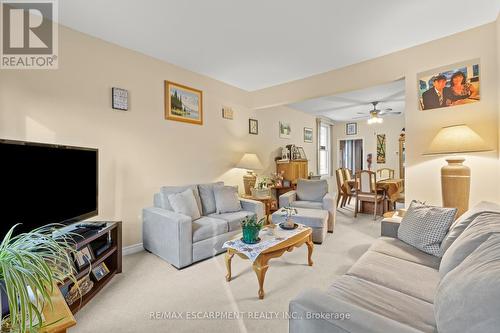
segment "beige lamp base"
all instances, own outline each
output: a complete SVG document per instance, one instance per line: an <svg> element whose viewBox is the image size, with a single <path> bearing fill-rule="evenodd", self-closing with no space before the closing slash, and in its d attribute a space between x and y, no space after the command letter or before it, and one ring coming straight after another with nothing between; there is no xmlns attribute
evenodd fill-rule
<svg viewBox="0 0 500 333"><path fill-rule="evenodd" d="M250 196L252 194L251 191L251 187L252 189L255 185L257 176L252 172L254 171L247 171L247 174L244 175L243 178L245 193L245 194Z"/></svg>
<svg viewBox="0 0 500 333"><path fill-rule="evenodd" d="M462 164L466 160L463 158L447 158L448 165L441 167L441 174L442 196L443 205L444 207L457 208L457 218L467 211L469 206L470 180L470 168Z"/></svg>

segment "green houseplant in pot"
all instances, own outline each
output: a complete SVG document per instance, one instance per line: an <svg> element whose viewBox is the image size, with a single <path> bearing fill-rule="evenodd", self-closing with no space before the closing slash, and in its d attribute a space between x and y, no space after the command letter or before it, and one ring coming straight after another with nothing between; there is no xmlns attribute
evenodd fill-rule
<svg viewBox="0 0 500 333"><path fill-rule="evenodd" d="M71 254L74 250L74 242L70 234L59 235L56 239L53 235L56 225L49 225L24 233L14 235L15 225L8 232L0 244L0 278L2 285L0 292L7 296L9 309L9 315L1 319L3 328L8 327L11 332L37 332L45 325L54 323L43 323L42 311L45 306L52 306L51 296L57 283L61 283L67 278L76 283L75 270Z"/></svg>
<svg viewBox="0 0 500 333"><path fill-rule="evenodd" d="M261 218L258 222L257 218L254 214L253 216L246 216L244 220L241 223L242 231L243 235L242 242L249 244L253 244L258 243L259 239L259 232L264 224L265 218Z"/></svg>

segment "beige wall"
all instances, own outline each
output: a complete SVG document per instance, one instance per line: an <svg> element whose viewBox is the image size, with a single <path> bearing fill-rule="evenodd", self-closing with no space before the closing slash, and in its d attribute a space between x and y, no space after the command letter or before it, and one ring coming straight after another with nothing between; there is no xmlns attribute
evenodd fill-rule
<svg viewBox="0 0 500 333"><path fill-rule="evenodd" d="M363 165L366 170L367 168L366 160L367 154L372 153L373 158L372 169L374 171L381 168L390 168L395 170L395 176L399 177L399 136L405 125L405 119L403 115L398 116L389 116L384 118L383 124L376 124L368 125L366 120L357 122L358 135L346 135L345 129L347 122L336 122L333 128L332 136L333 152L333 170L339 168L339 141L351 139L363 139ZM376 153L376 134L386 134L386 163L382 164L377 164Z"/></svg>
<svg viewBox="0 0 500 333"><path fill-rule="evenodd" d="M153 193L163 185L174 185L221 180L242 186L241 177L244 171L232 168L244 152L257 152L268 170L274 170L272 152L287 142L300 143L299 136L303 123L312 128L314 117L280 107L271 113L263 111L254 111L249 108L250 97L247 92L172 65L65 28L60 28L60 66L58 71L0 71L0 138L96 147L100 153L99 207L101 219L122 219L124 224L124 245L141 243L141 208L151 205ZM164 102L163 83L166 79L203 90L204 104L204 125L200 126L164 120ZM113 86L128 89L130 94L130 111L123 112L111 110L111 90ZM294 140L278 139L278 119L293 119ZM248 135L248 117L259 119L259 136ZM234 120L226 120L221 117L222 104L234 108Z"/></svg>
<svg viewBox="0 0 500 333"><path fill-rule="evenodd" d="M445 163L443 157L426 157L422 155L437 131L443 126L459 123L466 123L482 135L495 152L468 155L466 163L472 168L471 205L480 200L490 200L499 201L499 188L495 180L499 175L499 165L497 152L498 142L498 120L499 106L497 94L500 86L498 82L497 31L498 22L486 25L385 56L330 72L255 92L252 97L254 107L258 108L294 102L320 96L324 96L351 90L361 89L378 84L390 82L404 77L406 81L406 123L407 145L406 198L424 200L433 204L440 204L440 167ZM479 103L423 112L418 110L416 74L420 72L474 58L480 58L481 66L481 99Z"/></svg>

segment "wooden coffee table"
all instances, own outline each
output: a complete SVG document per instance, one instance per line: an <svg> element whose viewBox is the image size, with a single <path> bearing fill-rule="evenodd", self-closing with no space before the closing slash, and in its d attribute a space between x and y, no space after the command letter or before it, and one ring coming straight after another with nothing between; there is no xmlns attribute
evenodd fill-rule
<svg viewBox="0 0 500 333"><path fill-rule="evenodd" d="M257 276L259 287L258 295L260 299L264 299L264 288L263 290L265 275L269 267L268 263L270 259L281 257L283 253L292 251L295 247L299 247L306 243L308 250L308 265L313 266L312 255L313 250L312 233L312 229L309 227L305 227L302 231L291 237L265 250L257 257L253 263L253 269ZM231 260L235 254L244 259L248 259L247 256L232 248L228 248L225 257L226 266L227 270L226 281L231 281ZM241 238L241 233L235 237L236 238ZM277 225L276 228L280 228Z"/></svg>

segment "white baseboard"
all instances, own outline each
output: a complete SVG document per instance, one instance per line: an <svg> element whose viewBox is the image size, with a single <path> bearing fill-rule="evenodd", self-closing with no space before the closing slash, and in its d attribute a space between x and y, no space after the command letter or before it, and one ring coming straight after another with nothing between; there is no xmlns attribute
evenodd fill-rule
<svg viewBox="0 0 500 333"><path fill-rule="evenodd" d="M137 244L135 244L128 246L122 248L122 255L124 256L129 255L140 252L144 250L142 242Z"/></svg>

